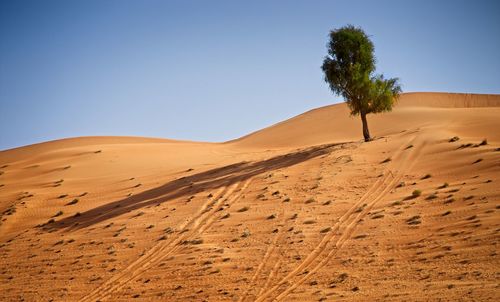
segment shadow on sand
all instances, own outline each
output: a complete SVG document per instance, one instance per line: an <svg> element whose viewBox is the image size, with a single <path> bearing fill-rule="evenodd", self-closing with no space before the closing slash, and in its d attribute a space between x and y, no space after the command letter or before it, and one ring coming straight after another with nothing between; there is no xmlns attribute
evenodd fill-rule
<svg viewBox="0 0 500 302"><path fill-rule="evenodd" d="M116 217L132 211L150 206L158 205L171 200L185 196L190 196L201 192L205 192L246 180L254 176L264 173L298 164L316 157L330 153L334 147L342 144L329 144L313 147L255 162L241 162L210 170L174 180L163 185L126 198L105 204L81 213L77 216L71 216L49 224L45 224L43 228L46 230L53 231L63 229L72 230L85 228L93 225Z"/></svg>

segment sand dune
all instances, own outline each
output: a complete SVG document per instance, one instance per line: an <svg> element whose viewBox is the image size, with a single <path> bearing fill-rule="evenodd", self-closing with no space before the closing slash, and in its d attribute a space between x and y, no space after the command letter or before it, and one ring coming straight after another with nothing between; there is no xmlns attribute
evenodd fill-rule
<svg viewBox="0 0 500 302"><path fill-rule="evenodd" d="M357 301L443 300L498 301L500 297L498 280L500 215L500 131L500 95L409 93L402 96L396 108L390 113L368 116L370 129L376 139L368 143L362 142L360 117L351 117L345 104L322 107L235 140L222 143L206 143L130 137L90 137L58 140L0 152L0 290L3 301L114 301L137 300L194 301Z"/></svg>

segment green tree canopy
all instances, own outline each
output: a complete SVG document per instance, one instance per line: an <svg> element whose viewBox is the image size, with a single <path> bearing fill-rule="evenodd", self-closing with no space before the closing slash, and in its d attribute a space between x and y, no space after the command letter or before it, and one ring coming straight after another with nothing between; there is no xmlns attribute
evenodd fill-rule
<svg viewBox="0 0 500 302"><path fill-rule="evenodd" d="M362 29L349 25L330 32L330 40L327 45L328 53L323 62L322 69L325 76L325 80L329 85L333 93L340 95L345 99L350 109L352 115L360 115L363 123L363 133L365 141L371 140L366 119L366 115L370 113L377 113L391 110L394 103L399 96L401 89L397 78L386 79L381 75L374 74L375 68L374 45Z"/></svg>

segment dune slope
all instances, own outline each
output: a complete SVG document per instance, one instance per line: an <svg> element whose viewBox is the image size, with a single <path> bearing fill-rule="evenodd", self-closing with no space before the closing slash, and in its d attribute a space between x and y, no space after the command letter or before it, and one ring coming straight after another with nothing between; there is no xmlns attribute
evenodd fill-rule
<svg viewBox="0 0 500 302"><path fill-rule="evenodd" d="M486 95L430 93L410 93L402 96L397 107L390 113L369 116L370 129L375 140L368 143L361 142L361 124L358 117L350 117L345 103L313 110L278 124L226 143L206 143L125 137L91 137L60 140L0 152L0 289L3 301L126 301L130 300L199 301L299 301L444 300L499 301L500 295L498 285L500 214L500 131L500 95Z"/></svg>

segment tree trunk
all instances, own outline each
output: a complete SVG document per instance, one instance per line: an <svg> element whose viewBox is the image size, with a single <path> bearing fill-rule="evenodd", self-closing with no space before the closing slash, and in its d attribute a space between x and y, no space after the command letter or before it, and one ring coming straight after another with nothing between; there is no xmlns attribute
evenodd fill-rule
<svg viewBox="0 0 500 302"><path fill-rule="evenodd" d="M363 134L365 142L371 141L370 133L369 132L368 125L365 113L361 113L361 116L363 128Z"/></svg>

